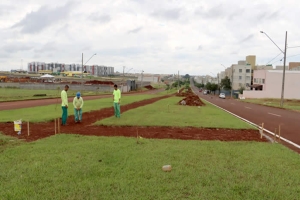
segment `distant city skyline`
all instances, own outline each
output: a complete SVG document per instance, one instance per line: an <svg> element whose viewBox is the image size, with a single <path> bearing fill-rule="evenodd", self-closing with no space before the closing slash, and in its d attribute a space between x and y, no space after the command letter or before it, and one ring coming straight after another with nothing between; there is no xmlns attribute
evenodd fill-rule
<svg viewBox="0 0 300 200"><path fill-rule="evenodd" d="M283 3L279 0L259 0L247 1L229 0L225 2L219 1L200 1L196 0L184 1L132 0L122 0L106 2L96 0L82 1L75 1L55 0L51 1L41 0L17 0L11 1L5 0L0 2L0 36L2 40L0 47L0 70L5 70L27 68L26 63L41 60L46 62L73 63L81 63L81 54L84 53L84 62L88 60L93 54L98 53L89 61L89 65L95 64L115 67L115 71L123 72L123 66L151 73L175 73L179 70L181 74L207 75L212 71L220 72L224 69L220 64L229 67L237 61L242 60L248 55L256 55L256 65L265 65L280 53L271 41L259 31L264 31L282 48L284 47L285 31L288 31L288 46L300 46L300 29L295 13L299 13L298 0L287 0ZM287 63L300 61L300 48L289 48L287 52ZM271 62L275 65L282 65L281 54Z"/></svg>

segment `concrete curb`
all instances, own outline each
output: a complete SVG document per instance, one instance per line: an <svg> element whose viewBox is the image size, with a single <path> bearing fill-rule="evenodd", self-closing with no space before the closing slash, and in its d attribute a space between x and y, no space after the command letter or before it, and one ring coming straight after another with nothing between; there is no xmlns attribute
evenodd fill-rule
<svg viewBox="0 0 300 200"><path fill-rule="evenodd" d="M259 129L262 129L262 127L254 123L239 116L231 112L216 105L202 98L201 99L222 110L242 120L255 127ZM300 149L300 145L297 144L281 136L280 139L288 143L289 144L290 144L299 149ZM264 128L263 127L263 131L267 132L267 133L272 135L275 136L275 133L272 132ZM269 140L269 141L274 142L274 140L272 138L265 134L262 135ZM192 91L198 96L200 96L196 94L192 88ZM276 135L277 138L280 138L278 137L280 136Z"/></svg>

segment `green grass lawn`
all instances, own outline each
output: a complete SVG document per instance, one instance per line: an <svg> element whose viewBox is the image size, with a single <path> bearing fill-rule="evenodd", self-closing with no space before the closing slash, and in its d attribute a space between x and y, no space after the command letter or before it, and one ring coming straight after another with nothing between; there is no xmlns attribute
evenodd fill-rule
<svg viewBox="0 0 300 200"><path fill-rule="evenodd" d="M114 117L108 118L95 123L97 124L106 125L127 125L150 126L171 126L184 127L188 126L197 127L209 127L222 128L245 129L249 129L254 127L251 126L239 119L209 104L199 108L197 107L186 106L176 105L182 98L178 97L172 97L165 99L161 100L153 104L137 108L126 112L121 114L121 118L116 120Z"/></svg>
<svg viewBox="0 0 300 200"><path fill-rule="evenodd" d="M59 199L112 199L116 200L149 199L249 199L274 199L279 200L284 199L298 199L300 192L300 162L299 155L279 144L249 142L188 141L176 140L159 140L145 139L143 144L136 144L135 138L111 137L87 137L76 135L58 135L30 143L23 143L18 146L9 147L0 154L1 165L0 176L0 199L9 199L18 200L29 199L33 200L48 199L54 200ZM167 164L172 165L172 172L163 172L161 168Z"/></svg>
<svg viewBox="0 0 300 200"><path fill-rule="evenodd" d="M6 149L10 147L11 147L21 144L21 140L19 140L16 138L8 136L1 134L1 131L0 134L0 153L1 153Z"/></svg>
<svg viewBox="0 0 300 200"><path fill-rule="evenodd" d="M17 100L34 99L53 98L61 97L60 96L61 90L34 90L24 89L4 88L0 88L0 101L12 101ZM105 94L105 92L97 92L89 91L85 91L81 94L84 96L92 95ZM69 97L70 96L75 96L78 91L70 90L68 92ZM48 96L40 96L34 97L35 94L45 94Z"/></svg>
<svg viewBox="0 0 300 200"><path fill-rule="evenodd" d="M61 117L61 102L59 99L57 104L45 106L41 106L35 107L0 111L0 122L14 121L20 119L24 121L37 122L42 122L51 120L55 118ZM112 102L112 98L100 98L102 99L94 100L84 101L83 112L87 112L93 110L98 110L103 108L112 107L113 103ZM151 98L157 97L157 95L137 95L135 96L123 96L121 103L123 105L129 104L135 102ZM69 108L68 110L70 116L74 114L73 106L72 102L69 102Z"/></svg>
<svg viewBox="0 0 300 200"><path fill-rule="evenodd" d="M264 105L276 107L280 107L280 99L247 99L243 100L240 101L242 101L252 103ZM293 99L295 100L284 100L284 106L282 106L286 109L298 111L300 111L300 100Z"/></svg>

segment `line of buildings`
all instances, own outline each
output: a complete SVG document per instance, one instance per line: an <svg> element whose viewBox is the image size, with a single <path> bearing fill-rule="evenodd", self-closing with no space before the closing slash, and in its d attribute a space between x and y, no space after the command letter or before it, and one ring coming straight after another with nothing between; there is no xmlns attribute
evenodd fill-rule
<svg viewBox="0 0 300 200"><path fill-rule="evenodd" d="M114 67L103 66L93 65L84 65L82 70L82 65L78 64L73 64L55 63L35 62L30 62L32 63L28 63L28 73L38 73L41 71L51 71L52 73L71 72L82 72L88 73L94 76L106 76L114 74Z"/></svg>
<svg viewBox="0 0 300 200"><path fill-rule="evenodd" d="M234 91L244 88L243 97L248 98L280 98L281 94L282 81L283 73L283 66L275 66L275 68L271 65L256 65L256 55L248 55L245 60L238 61L237 64L233 64L229 67L219 73L217 77L207 76L196 77L195 81L205 84L209 82L217 84L220 84L222 79L223 79L227 76L232 84L232 87ZM292 99L300 99L300 93L295 90L300 87L300 62L291 62L286 66L285 83L285 90L284 94L285 98Z"/></svg>

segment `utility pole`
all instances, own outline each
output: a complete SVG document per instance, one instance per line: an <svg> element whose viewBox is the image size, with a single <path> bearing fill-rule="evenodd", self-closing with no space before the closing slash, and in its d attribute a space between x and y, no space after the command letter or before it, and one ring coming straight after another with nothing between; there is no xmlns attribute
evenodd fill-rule
<svg viewBox="0 0 300 200"><path fill-rule="evenodd" d="M81 83L82 81L81 86L81 94L83 91L83 52L82 54L82 73L81 80L82 80Z"/></svg>
<svg viewBox="0 0 300 200"><path fill-rule="evenodd" d="M124 70L125 70L125 66L123 66L123 77L125 77Z"/></svg>
<svg viewBox="0 0 300 200"><path fill-rule="evenodd" d="M217 74L218 84L219 93L220 95L220 90L219 77L219 73Z"/></svg>
<svg viewBox="0 0 300 200"><path fill-rule="evenodd" d="M280 106L283 107L284 99L284 91L285 75L286 59L287 43L287 30L286 32L285 43L284 58L283 73L282 86L281 97L281 101Z"/></svg>
<svg viewBox="0 0 300 200"><path fill-rule="evenodd" d="M143 87L143 73L144 71L142 69L141 76L141 91Z"/></svg>
<svg viewBox="0 0 300 200"><path fill-rule="evenodd" d="M233 64L231 67L231 80L232 78L231 83L231 98L233 98Z"/></svg>
<svg viewBox="0 0 300 200"><path fill-rule="evenodd" d="M177 90L179 90L179 70L178 73L178 79Z"/></svg>

